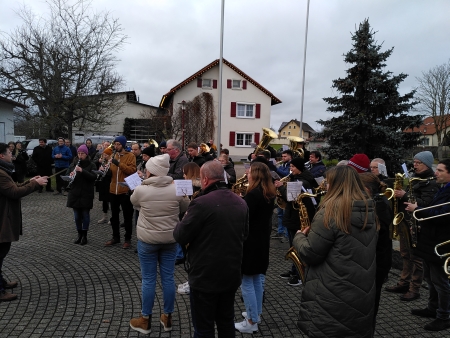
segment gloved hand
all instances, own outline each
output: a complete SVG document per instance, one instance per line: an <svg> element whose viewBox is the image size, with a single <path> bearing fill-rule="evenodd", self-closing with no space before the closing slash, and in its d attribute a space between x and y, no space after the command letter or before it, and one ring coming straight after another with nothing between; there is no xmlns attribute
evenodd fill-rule
<svg viewBox="0 0 450 338"><path fill-rule="evenodd" d="M119 166L119 161L115 159L114 159L111 161L114 165Z"/></svg>

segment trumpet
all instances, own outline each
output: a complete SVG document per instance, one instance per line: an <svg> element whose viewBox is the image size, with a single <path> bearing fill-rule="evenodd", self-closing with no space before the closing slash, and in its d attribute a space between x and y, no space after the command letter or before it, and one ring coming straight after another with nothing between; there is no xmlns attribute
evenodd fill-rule
<svg viewBox="0 0 450 338"><path fill-rule="evenodd" d="M444 263L444 272L447 274L449 279L450 279L450 271L448 270L448 266L450 259L450 252L448 252L444 254L439 254L438 249L439 247L450 244L450 240L449 240L447 241L446 241L436 245L435 248L435 253L438 257L442 258L447 257ZM448 203L443 203L446 204Z"/></svg>
<svg viewBox="0 0 450 338"><path fill-rule="evenodd" d="M412 215L414 219L420 222L421 221L427 220L444 216L449 215L450 215L450 212L445 213L437 215L426 217L420 218L416 216L416 213L421 211L435 208L450 204L450 202L446 202L446 203L439 204L427 207L422 208L414 211Z"/></svg>

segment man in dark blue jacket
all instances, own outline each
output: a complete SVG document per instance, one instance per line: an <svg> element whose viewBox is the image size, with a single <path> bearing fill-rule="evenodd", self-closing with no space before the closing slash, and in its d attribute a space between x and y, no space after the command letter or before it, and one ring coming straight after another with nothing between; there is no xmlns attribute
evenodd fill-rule
<svg viewBox="0 0 450 338"><path fill-rule="evenodd" d="M177 224L173 234L176 241L184 247L189 244L186 259L188 263L190 293L191 315L196 337L215 337L214 324L216 324L219 337L235 337L234 314L234 305L235 293L241 283L241 265L243 253L243 243L248 233L248 208L246 202L227 188L224 179L224 169L219 161L208 161L200 168L200 174L202 189L201 195L192 201L181 222Z"/></svg>
<svg viewBox="0 0 450 338"><path fill-rule="evenodd" d="M326 170L326 168L323 162L322 161L322 156L320 152L318 151L311 151L310 153L309 160L310 166L309 170L315 179L316 178L323 176Z"/></svg>
<svg viewBox="0 0 450 338"><path fill-rule="evenodd" d="M72 158L72 154L69 148L65 146L65 142L64 138L60 137L58 139L58 145L53 149L52 153L52 157L54 161L55 166L56 182L56 191L53 195L58 195L62 194L62 190L64 187L64 182L61 177L64 173L64 169L69 168L70 162ZM66 194L64 191L64 197Z"/></svg>
<svg viewBox="0 0 450 338"><path fill-rule="evenodd" d="M441 258L435 254L435 248L437 244L450 240L450 214L450 204L420 211L421 207L417 207L417 204L407 203L406 211L410 211L419 210L416 214L419 219L435 216L440 216L420 222L421 229L418 235L417 247L414 251L415 255L423 259L424 278L428 284L429 288L429 295L427 308L423 309L414 309L410 311L414 315L423 317L436 318L432 321L424 326L424 330L435 331L440 331L450 328L450 280L447 272L443 268L445 257ZM439 162L435 174L437 183L443 185L435 196L430 204L431 207L450 202L450 159L446 159ZM450 243L438 250L441 255L449 252Z"/></svg>

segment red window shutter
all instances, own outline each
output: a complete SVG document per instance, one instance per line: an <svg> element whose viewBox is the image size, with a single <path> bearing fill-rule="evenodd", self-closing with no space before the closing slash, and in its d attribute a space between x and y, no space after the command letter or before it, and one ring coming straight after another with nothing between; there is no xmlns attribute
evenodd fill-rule
<svg viewBox="0 0 450 338"><path fill-rule="evenodd" d="M232 117L236 117L236 102L231 102L231 111L230 116Z"/></svg>
<svg viewBox="0 0 450 338"><path fill-rule="evenodd" d="M217 89L217 80L213 80L213 89Z"/></svg>
<svg viewBox="0 0 450 338"><path fill-rule="evenodd" d="M235 146L235 132L231 131L230 130L229 146Z"/></svg>
<svg viewBox="0 0 450 338"><path fill-rule="evenodd" d="M231 89L232 87L232 80L231 79L227 79L227 88Z"/></svg>
<svg viewBox="0 0 450 338"><path fill-rule="evenodd" d="M257 144L259 144L260 140L260 133L258 132L254 134L254 142Z"/></svg>
<svg viewBox="0 0 450 338"><path fill-rule="evenodd" d="M242 82L242 89L245 89L243 90L247 89L247 82L248 81L244 80Z"/></svg>
<svg viewBox="0 0 450 338"><path fill-rule="evenodd" d="M261 110L261 104L256 104L256 111L255 116L256 118L260 118Z"/></svg>
<svg viewBox="0 0 450 338"><path fill-rule="evenodd" d="M202 78L197 78L197 86L198 88L202 88Z"/></svg>

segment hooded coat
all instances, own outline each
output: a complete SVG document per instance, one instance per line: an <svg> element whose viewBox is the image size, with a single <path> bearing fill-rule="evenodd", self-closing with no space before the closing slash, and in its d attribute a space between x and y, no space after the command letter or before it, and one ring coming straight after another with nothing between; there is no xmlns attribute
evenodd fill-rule
<svg viewBox="0 0 450 338"><path fill-rule="evenodd" d="M306 264L306 282L302 293L298 326L309 337L372 337L373 331L373 317L375 294L376 255L377 238L376 219L373 200L368 200L367 224L363 230L363 225L366 218L366 208L363 201L354 201L352 209L351 222L351 232L347 234L337 228L335 224L331 223L328 230L323 223L324 209L320 210L315 216L308 236L298 232L293 242L302 262Z"/></svg>

